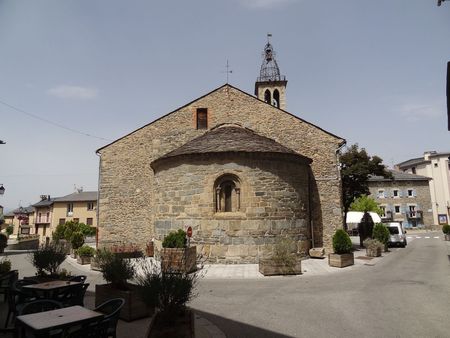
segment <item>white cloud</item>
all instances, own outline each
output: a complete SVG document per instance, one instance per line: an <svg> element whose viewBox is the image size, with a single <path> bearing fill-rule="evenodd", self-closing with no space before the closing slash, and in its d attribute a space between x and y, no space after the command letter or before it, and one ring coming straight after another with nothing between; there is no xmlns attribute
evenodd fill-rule
<svg viewBox="0 0 450 338"><path fill-rule="evenodd" d="M399 110L402 117L406 118L407 121L414 122L422 120L433 119L442 116L445 111L445 107L442 103L424 104L408 103L401 106Z"/></svg>
<svg viewBox="0 0 450 338"><path fill-rule="evenodd" d="M96 88L88 87L75 86L65 85L61 85L47 90L47 94L60 98L69 99L80 99L85 100L92 99L97 97L98 92Z"/></svg>
<svg viewBox="0 0 450 338"><path fill-rule="evenodd" d="M287 4L290 3L298 2L298 0L238 0L239 3L244 6L253 9L270 9L275 7L279 7Z"/></svg>

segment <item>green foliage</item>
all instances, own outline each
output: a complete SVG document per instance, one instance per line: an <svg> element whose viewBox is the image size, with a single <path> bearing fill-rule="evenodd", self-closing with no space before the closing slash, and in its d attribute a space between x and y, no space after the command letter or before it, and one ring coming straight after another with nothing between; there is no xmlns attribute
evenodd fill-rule
<svg viewBox="0 0 450 338"><path fill-rule="evenodd" d="M57 274L58 269L61 264L66 258L66 254L63 248L59 245L55 243L50 243L47 245L45 244L40 246L37 250L29 254L29 257L32 264L37 270L37 276L45 276L48 272L48 274L53 275Z"/></svg>
<svg viewBox="0 0 450 338"><path fill-rule="evenodd" d="M14 228L12 225L8 225L10 226L7 226L5 230L6 230L7 235L9 236L13 234Z"/></svg>
<svg viewBox="0 0 450 338"><path fill-rule="evenodd" d="M86 225L87 224L71 221L66 222L66 223L58 225L53 233L52 237L54 241L58 241L64 239L71 242L73 234L79 232L84 236L82 237L90 236L94 236L96 233L96 228Z"/></svg>
<svg viewBox="0 0 450 338"><path fill-rule="evenodd" d="M363 242L365 248L375 250L378 248L384 248L384 244L378 240L376 239L369 239L371 238L367 239Z"/></svg>
<svg viewBox="0 0 450 338"><path fill-rule="evenodd" d="M77 249L77 253L79 256L88 257L92 257L95 255L96 251L95 249L87 245L84 245Z"/></svg>
<svg viewBox="0 0 450 338"><path fill-rule="evenodd" d="M378 204L373 198L369 197L366 195L362 195L354 200L351 204L349 208L350 211L372 212L376 212L379 215L383 214L382 213L381 209L380 209Z"/></svg>
<svg viewBox="0 0 450 338"><path fill-rule="evenodd" d="M382 163L382 159L377 156L370 157L364 148L359 149L358 144L354 144L347 149L340 157L343 195L344 199L344 209L347 213L352 202L357 198L363 195L369 195L368 181L369 175L376 175L383 176L386 178L392 178L392 175Z"/></svg>
<svg viewBox="0 0 450 338"><path fill-rule="evenodd" d="M162 272L153 265L146 263L142 268L143 273L136 277L137 284L141 286L140 290L143 301L149 306L159 308L162 320L168 320L175 315L185 310L186 304L197 295L194 293L198 277L198 273L170 273Z"/></svg>
<svg viewBox="0 0 450 338"><path fill-rule="evenodd" d="M0 275L1 275L10 271L11 269L11 264L10 260L5 257L4 256L0 262Z"/></svg>
<svg viewBox="0 0 450 338"><path fill-rule="evenodd" d="M443 224L442 230L444 234L450 234L450 226L449 224L445 224L444 226Z"/></svg>
<svg viewBox="0 0 450 338"><path fill-rule="evenodd" d="M372 238L377 240L381 242L386 247L390 237L390 233L388 229L384 224L380 223L376 223L373 229Z"/></svg>
<svg viewBox="0 0 450 338"><path fill-rule="evenodd" d="M112 255L106 254L100 259L100 269L105 280L110 283L116 288L125 290L127 287L127 280L134 278L135 274L135 268L130 260L121 257L117 255L111 254Z"/></svg>
<svg viewBox="0 0 450 338"><path fill-rule="evenodd" d="M84 237L82 233L80 232L74 232L71 234L71 238L70 242L72 246L72 248L76 250L77 249L81 247L84 243Z"/></svg>
<svg viewBox="0 0 450 338"><path fill-rule="evenodd" d="M349 253L352 251L352 247L353 247L351 240L347 232L342 229L338 229L333 236L332 240L334 253L338 254L342 254Z"/></svg>
<svg viewBox="0 0 450 338"><path fill-rule="evenodd" d="M180 229L178 231L174 232L170 232L164 239L162 245L165 248L185 248L187 243L186 233L184 230Z"/></svg>
<svg viewBox="0 0 450 338"><path fill-rule="evenodd" d="M54 232L52 233L52 237L53 241L58 242L63 239L65 239L64 235L66 228L65 224L58 224Z"/></svg>

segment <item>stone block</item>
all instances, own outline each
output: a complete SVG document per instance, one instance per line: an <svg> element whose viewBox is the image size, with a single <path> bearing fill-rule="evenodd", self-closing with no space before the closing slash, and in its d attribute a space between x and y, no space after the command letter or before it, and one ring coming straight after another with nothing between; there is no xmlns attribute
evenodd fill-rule
<svg viewBox="0 0 450 338"><path fill-rule="evenodd" d="M310 257L315 258L325 258L325 249L320 247L316 247L309 250L309 253Z"/></svg>

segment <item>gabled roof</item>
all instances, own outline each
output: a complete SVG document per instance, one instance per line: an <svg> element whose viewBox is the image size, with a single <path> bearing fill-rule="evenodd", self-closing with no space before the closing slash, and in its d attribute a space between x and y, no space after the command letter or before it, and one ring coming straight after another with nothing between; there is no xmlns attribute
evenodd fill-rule
<svg viewBox="0 0 450 338"><path fill-rule="evenodd" d="M80 192L75 192L71 194L62 197L58 197L53 199L53 202L68 202L93 201L97 201L98 192L96 191L84 191Z"/></svg>
<svg viewBox="0 0 450 338"><path fill-rule="evenodd" d="M429 163L432 161L427 161L422 157L418 158L414 158L400 163L396 165L397 167L401 168L405 168L415 166L424 163Z"/></svg>
<svg viewBox="0 0 450 338"><path fill-rule="evenodd" d="M178 148L166 154L151 163L153 164L162 160L183 155L188 155L212 153L259 153L282 154L288 154L294 159L299 160L308 164L312 162L310 158L303 156L271 139L260 135L250 129L233 124L233 125L226 124L218 126L208 131L204 134L190 141Z"/></svg>
<svg viewBox="0 0 450 338"><path fill-rule="evenodd" d="M96 154L97 153L124 138L131 135L136 132L178 111L192 104L197 101L214 93L222 89L223 88L228 87L238 91L250 97L255 100L268 104L254 96L245 92L238 88L227 83L194 100L176 109L169 113L164 115L149 123L131 132L96 150ZM279 108L269 105L272 107L295 118L316 128L337 139L341 140L339 147L346 143L345 139L344 139L313 124L293 114Z"/></svg>
<svg viewBox="0 0 450 338"><path fill-rule="evenodd" d="M429 181L431 178L423 176L412 174L394 170L388 170L392 173L393 177L394 178L386 178L382 176L370 176L368 180L369 182L390 181Z"/></svg>
<svg viewBox="0 0 450 338"><path fill-rule="evenodd" d="M55 199L53 198L49 199L47 199L39 201L39 202L32 205L34 207L44 207L52 205Z"/></svg>

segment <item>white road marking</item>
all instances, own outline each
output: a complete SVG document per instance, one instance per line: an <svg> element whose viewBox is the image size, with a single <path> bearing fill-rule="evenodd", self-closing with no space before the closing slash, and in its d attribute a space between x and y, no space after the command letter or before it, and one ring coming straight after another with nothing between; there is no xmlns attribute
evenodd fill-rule
<svg viewBox="0 0 450 338"><path fill-rule="evenodd" d="M431 237L427 236L424 238L428 239Z"/></svg>
<svg viewBox="0 0 450 338"><path fill-rule="evenodd" d="M436 236L432 238L439 239L439 236Z"/></svg>
<svg viewBox="0 0 450 338"><path fill-rule="evenodd" d="M417 236L416 237L417 239L421 239L423 237Z"/></svg>
<svg viewBox="0 0 450 338"><path fill-rule="evenodd" d="M407 239L412 239L414 237L410 236L407 236Z"/></svg>

